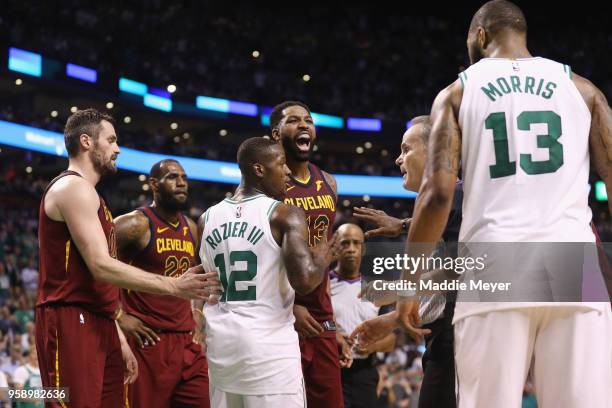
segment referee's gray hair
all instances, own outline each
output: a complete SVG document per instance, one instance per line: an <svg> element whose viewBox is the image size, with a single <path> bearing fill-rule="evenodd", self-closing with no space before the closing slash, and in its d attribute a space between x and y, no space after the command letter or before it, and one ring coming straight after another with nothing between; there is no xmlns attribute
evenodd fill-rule
<svg viewBox="0 0 612 408"><path fill-rule="evenodd" d="M427 148L429 136L430 135L432 126L431 127L430 115L422 115L414 118L410 121L411 128L417 125L421 125L421 131L419 135L424 143L425 148Z"/></svg>

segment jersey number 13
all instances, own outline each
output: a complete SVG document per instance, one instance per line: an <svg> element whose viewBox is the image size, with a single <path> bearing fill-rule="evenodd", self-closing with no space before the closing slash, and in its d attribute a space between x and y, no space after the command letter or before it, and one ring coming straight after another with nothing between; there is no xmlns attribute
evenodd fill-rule
<svg viewBox="0 0 612 408"><path fill-rule="evenodd" d="M534 161L531 154L519 154L520 168L526 173L530 175L553 173L563 165L563 146L558 140L562 133L560 116L551 111L524 111L517 116L517 126L519 130L529 131L532 124L548 124L548 134L537 136L537 148L547 148L549 152L549 159L544 161ZM504 177L516 174L516 161L510 161L506 116L503 111L489 114L485 121L485 128L493 131L493 138L496 163L489 167L491 179Z"/></svg>

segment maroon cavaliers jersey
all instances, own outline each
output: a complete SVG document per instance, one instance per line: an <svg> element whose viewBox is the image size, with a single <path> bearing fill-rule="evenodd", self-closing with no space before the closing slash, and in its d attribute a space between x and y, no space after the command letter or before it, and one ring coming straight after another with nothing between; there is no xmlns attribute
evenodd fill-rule
<svg viewBox="0 0 612 408"><path fill-rule="evenodd" d="M144 207L138 209L148 218L150 227L151 237L147 247L137 253L129 260L130 264L146 271L166 276L178 277L195 264L195 241L185 218L181 213L178 224L172 225L158 216L153 207ZM135 316L154 329L177 331L192 331L195 325L192 316L190 301L172 296L145 293L128 290L122 290L122 299L125 312Z"/></svg>
<svg viewBox="0 0 612 408"><path fill-rule="evenodd" d="M337 197L326 181L320 169L313 164L309 164L310 178L307 183L303 183L292 177L287 192L284 202L304 209L307 220L309 235L309 245L314 246L326 236L329 241L332 236L332 228L335 218ZM306 307L314 318L319 322L333 320L333 312L330 295L328 291L328 273L326 272L322 283L312 292L304 297L296 294L295 303Z"/></svg>
<svg viewBox="0 0 612 408"><path fill-rule="evenodd" d="M112 318L118 306L119 290L116 286L95 280L71 237L66 223L53 220L48 217L44 209L44 202L47 191L60 178L70 175L82 176L72 171L64 171L50 183L44 193L40 204L38 237L39 241L39 285L36 305L69 305L81 307L91 312ZM110 255L116 259L116 248L115 233L112 215L106 206L104 201L100 196L100 206L98 210L98 217L104 231L107 241Z"/></svg>

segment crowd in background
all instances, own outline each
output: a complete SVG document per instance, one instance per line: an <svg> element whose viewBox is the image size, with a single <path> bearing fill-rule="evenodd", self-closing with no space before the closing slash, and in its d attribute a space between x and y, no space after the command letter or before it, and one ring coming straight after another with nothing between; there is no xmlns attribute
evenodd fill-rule
<svg viewBox="0 0 612 408"><path fill-rule="evenodd" d="M195 95L207 95L271 106L285 99L301 99L317 111L336 115L372 117L400 122L429 111L435 94L466 68L465 36L469 21L432 17L417 17L399 13L382 16L358 5L342 10L342 19L322 6L315 5L294 15L280 8L252 18L256 4L221 11L206 3L187 6L183 3L167 4L159 0L117 4L97 3L85 4L76 0L43 3L34 8L24 2L8 0L0 11L0 47L21 47L59 61L76 63L98 70L100 87L116 88L116 77L123 76L164 89L170 82L177 85L176 99L192 102ZM65 164L66 160L0 146L0 263L0 384L14 385L14 372L25 363L34 343L33 310L38 279L37 215L39 199L47 183ZM612 93L607 51L612 45L612 36L599 16L587 17L561 29L545 30L549 16L528 15L531 52L570 64L575 71L592 80L609 97ZM118 120L119 139L122 146L163 153L234 162L239 139L220 143L216 131L193 128L171 132L163 128L151 131L133 130ZM422 374L422 346L400 335L395 351L378 355L380 407L416 407ZM396 145L378 145L363 154L334 151L334 144L321 139L321 148L313 155L313 161L331 173L396 176L400 173L394 163L399 149L400 133ZM1 96L0 119L62 132L68 111L51 118L49 112L35 109L36 94ZM99 185L99 190L117 216L151 201L136 173L120 172ZM339 197L337 223L356 222L351 215L353 206L371 206L402 219L411 215L413 200L355 197ZM234 186L192 181L189 215L194 218L233 191ZM594 219L603 241L612 241L612 223L605 203L591 201ZM267 134L268 130L259 126L253 133Z"/></svg>
<svg viewBox="0 0 612 408"><path fill-rule="evenodd" d="M172 3L152 0L130 3L85 3L75 0L58 3L46 2L33 9L27 3L11 0L4 3L0 15L0 37L11 44L63 61L98 69L100 80L114 83L119 75L162 88L171 83L178 85L177 97L192 101L195 95L205 95L252 102L269 106L289 96L309 101L316 111L339 115L400 120L427 111L437 92L453 80L468 65L465 43L470 18L478 5L461 7L454 18L420 15L416 7L393 5L398 9L391 13L373 9L372 5L355 3L348 7L312 3L298 10L287 7L267 8L264 13L258 3L244 4L240 7L223 7L212 2ZM607 51L610 47L611 37L603 15L582 16L578 19L557 17L554 30L549 29L552 17L547 13L528 13L529 44L533 54L559 60L572 66L574 71L592 80L611 96ZM305 74L310 75L310 82L302 81Z"/></svg>

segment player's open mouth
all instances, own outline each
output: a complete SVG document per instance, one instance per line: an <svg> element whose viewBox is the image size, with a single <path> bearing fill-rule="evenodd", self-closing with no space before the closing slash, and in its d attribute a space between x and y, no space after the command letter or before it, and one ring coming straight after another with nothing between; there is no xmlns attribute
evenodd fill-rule
<svg viewBox="0 0 612 408"><path fill-rule="evenodd" d="M311 140L310 135L306 133L303 133L298 136L296 140L296 144L299 150L303 152L308 152L310 149Z"/></svg>

